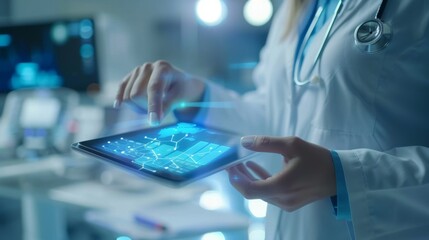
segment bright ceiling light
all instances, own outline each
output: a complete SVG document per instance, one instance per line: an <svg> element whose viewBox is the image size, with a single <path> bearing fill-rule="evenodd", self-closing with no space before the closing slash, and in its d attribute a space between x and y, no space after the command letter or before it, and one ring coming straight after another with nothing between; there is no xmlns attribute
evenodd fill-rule
<svg viewBox="0 0 429 240"><path fill-rule="evenodd" d="M261 26L267 23L271 18L273 14L273 8L272 3L268 0L248 0L245 5L244 8L243 12L245 20L250 24L254 26Z"/></svg>
<svg viewBox="0 0 429 240"><path fill-rule="evenodd" d="M227 9L225 3L221 0L198 0L197 4L196 5L196 13L199 20L204 24L208 26L214 26L220 24L225 18L227 14Z"/></svg>

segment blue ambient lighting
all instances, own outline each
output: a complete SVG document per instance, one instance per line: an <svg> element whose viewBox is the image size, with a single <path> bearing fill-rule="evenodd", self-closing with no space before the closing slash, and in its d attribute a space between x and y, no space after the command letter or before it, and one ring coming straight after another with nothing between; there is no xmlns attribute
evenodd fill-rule
<svg viewBox="0 0 429 240"><path fill-rule="evenodd" d="M172 106L173 109L177 109L193 107L206 108L232 108L234 105L230 102L180 102Z"/></svg>
<svg viewBox="0 0 429 240"><path fill-rule="evenodd" d="M80 51L81 57L85 59L92 58L94 55L94 47L90 44L83 44L81 47Z"/></svg>
<svg viewBox="0 0 429 240"><path fill-rule="evenodd" d="M21 63L16 66L16 72L26 81L32 81L35 77L39 69L39 65L35 63L30 62L28 63Z"/></svg>
<svg viewBox="0 0 429 240"><path fill-rule="evenodd" d="M86 39L90 39L93 35L94 31L93 30L93 26L92 22L88 19L87 19L80 21L80 34L81 38Z"/></svg>
<svg viewBox="0 0 429 240"><path fill-rule="evenodd" d="M133 240L129 237L125 236L119 236L121 237L117 237L116 240Z"/></svg>
<svg viewBox="0 0 429 240"><path fill-rule="evenodd" d="M9 46L12 40L11 36L7 34L0 34L0 47L5 47Z"/></svg>
<svg viewBox="0 0 429 240"><path fill-rule="evenodd" d="M231 69L252 69L256 67L258 63L256 62L241 62L243 63L238 63L230 64L229 67Z"/></svg>
<svg viewBox="0 0 429 240"><path fill-rule="evenodd" d="M53 70L47 71L40 71L39 64L31 62L23 62L25 63L20 63L16 65L15 72L11 79L11 89L18 89L22 88L39 86L42 87L56 87L61 86L63 81L61 77Z"/></svg>

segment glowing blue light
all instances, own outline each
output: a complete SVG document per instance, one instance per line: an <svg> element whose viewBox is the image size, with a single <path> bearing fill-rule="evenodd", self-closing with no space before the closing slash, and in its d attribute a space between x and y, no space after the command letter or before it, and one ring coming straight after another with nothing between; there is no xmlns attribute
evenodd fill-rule
<svg viewBox="0 0 429 240"><path fill-rule="evenodd" d="M28 83L32 84L35 80L35 78L39 69L39 65L35 63L30 62L28 63L20 63L16 65L16 71L18 75L20 75L23 80Z"/></svg>
<svg viewBox="0 0 429 240"><path fill-rule="evenodd" d="M157 129L148 135L140 135L136 136L131 139L127 137L115 138L99 144L96 147L114 155L128 158L134 164L136 169L143 171L150 171L154 172L159 169L169 173L182 175L215 161L226 153L231 151L231 147L205 141L200 141L199 138L206 139L217 138L217 133L198 126L196 124L184 123L177 123L176 126L167 127L161 130ZM208 192L202 196L201 202L211 208L223 208L226 204L226 200L217 192ZM223 137L220 133L218 137Z"/></svg>
<svg viewBox="0 0 429 240"><path fill-rule="evenodd" d="M250 24L254 26L261 26L267 23L271 18L273 14L273 8L272 3L268 0L248 0L245 5L244 8L243 12L245 20Z"/></svg>
<svg viewBox="0 0 429 240"><path fill-rule="evenodd" d="M0 47L5 47L9 46L12 40L11 36L7 34L0 34Z"/></svg>
<svg viewBox="0 0 429 240"><path fill-rule="evenodd" d="M93 25L91 20L87 19L80 21L80 34L81 38L86 39L90 39L93 35Z"/></svg>
<svg viewBox="0 0 429 240"><path fill-rule="evenodd" d="M125 236L119 236L121 237L117 237L116 240L133 240L129 237Z"/></svg>
<svg viewBox="0 0 429 240"><path fill-rule="evenodd" d="M173 109L187 108L190 107L209 108L231 108L235 106L230 102L181 102L172 106Z"/></svg>
<svg viewBox="0 0 429 240"><path fill-rule="evenodd" d="M229 67L231 69L251 69L255 68L258 63L256 62L244 62L242 63L238 63L230 64Z"/></svg>
<svg viewBox="0 0 429 240"><path fill-rule="evenodd" d="M86 59L91 58L94 56L94 47L90 44L83 44L80 49L80 51L81 57Z"/></svg>
<svg viewBox="0 0 429 240"><path fill-rule="evenodd" d="M59 76L55 70L41 71L37 63L30 62L21 63L17 64L15 69L16 73L12 76L11 81L11 89L17 89L27 87L57 87L62 85L63 79Z"/></svg>
<svg viewBox="0 0 429 240"><path fill-rule="evenodd" d="M221 0L198 0L196 7L196 13L199 20L204 24L208 26L214 26L220 24L226 17L227 13L227 9L225 3Z"/></svg>
<svg viewBox="0 0 429 240"><path fill-rule="evenodd" d="M200 132L204 130L204 129L198 127L194 124L183 123L179 123L177 127L173 127L161 129L159 132L159 138L169 137L170 136L178 134L195 134Z"/></svg>
<svg viewBox="0 0 429 240"><path fill-rule="evenodd" d="M212 233L207 233L202 236L201 239L202 240L225 240L225 237L223 233L219 232L210 232Z"/></svg>

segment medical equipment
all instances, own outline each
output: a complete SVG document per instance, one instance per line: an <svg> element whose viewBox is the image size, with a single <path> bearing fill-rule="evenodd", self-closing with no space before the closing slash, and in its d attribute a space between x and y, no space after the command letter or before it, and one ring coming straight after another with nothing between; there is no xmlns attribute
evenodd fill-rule
<svg viewBox="0 0 429 240"><path fill-rule="evenodd" d="M369 20L363 23L357 27L354 33L355 45L361 50L367 53L374 53L379 51L385 48L389 44L392 35L391 31L390 26L383 22L381 19L383 12L387 3L387 0L382 0L376 15L374 19Z"/></svg>
<svg viewBox="0 0 429 240"><path fill-rule="evenodd" d="M20 89L37 88L49 88L62 87L74 90L85 94L89 92L94 93L98 92L100 88L99 65L97 55L97 46L96 23L95 19L86 17L82 18L67 18L30 22L25 22L14 24L2 24L0 27L0 60L1 64L0 79L0 93L8 93L14 90Z"/></svg>
<svg viewBox="0 0 429 240"><path fill-rule="evenodd" d="M0 152L11 150L12 156L20 158L39 157L59 152L65 152L69 151L69 147L73 140L72 138L74 134L72 127L73 119L72 113L74 108L79 104L79 96L77 92L73 90L65 88L57 88L47 89L42 88L38 89L20 89L11 92L7 95L0 128L5 129L0 136Z"/></svg>
<svg viewBox="0 0 429 240"><path fill-rule="evenodd" d="M374 53L379 51L386 47L389 43L391 38L391 28L380 19L387 3L387 0L382 0L374 19L366 21L358 26L354 32L355 46L366 53ZM310 75L313 71L323 52L334 23L343 5L343 1L339 0L330 23L323 39L320 47L313 62L309 72L305 77L306 80L301 80L299 76L303 61L301 61L306 46L318 22L320 17L324 10L324 6L320 6L317 10L313 19L305 35L301 45L300 45L294 62L293 71L293 76L294 82L298 85L304 85L310 82Z"/></svg>

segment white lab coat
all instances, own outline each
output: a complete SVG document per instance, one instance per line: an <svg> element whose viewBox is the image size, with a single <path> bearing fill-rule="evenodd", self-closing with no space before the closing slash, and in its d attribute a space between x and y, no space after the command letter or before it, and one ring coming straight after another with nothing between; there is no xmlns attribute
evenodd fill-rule
<svg viewBox="0 0 429 240"><path fill-rule="evenodd" d="M310 240L317 239L351 239L349 229L356 239L429 239L429 38L429 1L389 0L382 19L392 27L393 35L390 45L378 54L365 54L354 46L353 32L359 24L374 17L380 1L351 0L346 2L338 16L320 61L313 73L321 79L318 83L298 86L292 82L293 57L295 52L297 39L296 33L282 40L283 31L286 25L287 2L278 10L266 45L261 54L261 60L254 74L257 90L241 96L214 84L209 84L209 101L229 101L234 103L234 109L211 109L207 111L206 124L237 131L243 134L262 134L282 136L297 136L330 149L338 150L344 170L350 203L352 222L348 229L347 222L335 219L330 199L319 200L291 213L283 212L279 227L282 239L274 236L280 210L270 205L267 220L266 239ZM315 56L328 24L316 35L307 52L307 56ZM312 57L307 57L304 61L301 76L309 71ZM278 170L280 166L272 166Z"/></svg>

